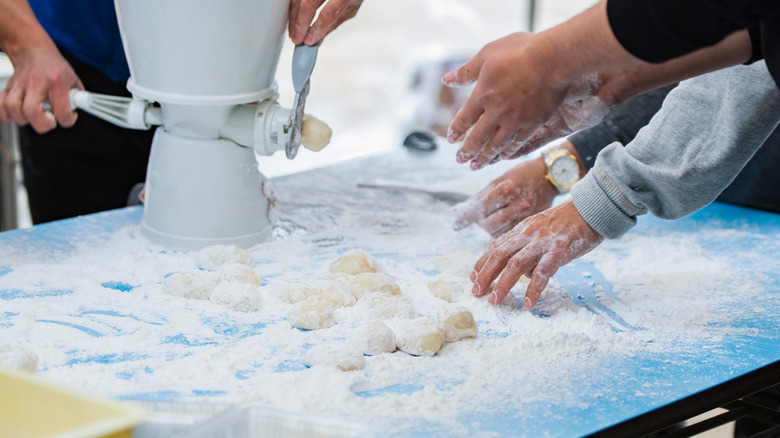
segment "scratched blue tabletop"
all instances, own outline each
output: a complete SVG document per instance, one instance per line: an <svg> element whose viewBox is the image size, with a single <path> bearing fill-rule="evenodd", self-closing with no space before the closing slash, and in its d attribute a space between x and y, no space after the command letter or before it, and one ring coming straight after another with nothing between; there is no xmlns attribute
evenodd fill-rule
<svg viewBox="0 0 780 438"><path fill-rule="evenodd" d="M334 405L354 403L369 431L392 436L585 436L780 361L780 215L717 203L683 219L669 222L646 216L623 240L605 243L601 248L561 269L533 313L506 305L497 310L472 296L458 302L472 309L479 324L479 337L431 358L395 357L391 368L387 359L369 358L367 369L321 390L334 392ZM311 385L300 359L310 346L324 339L344 339L346 330L324 335L291 330L283 315L248 314L173 297L159 299L161 278L190 262L145 240L137 233L142 210L136 206L0 234L0 343L27 345L39 354L41 376L121 399L249 401L256 395L264 404L283 409L295 408L271 393L284 385ZM359 190L353 185L362 175L428 183L452 178L483 184L499 174L503 167L477 176L434 157L417 157L401 151L381 157L371 157L275 180L274 242L252 249L264 287L306 276L307 270L325 273L330 259L349 250L362 249L373 255L407 293L425 289L424 280L434 275L437 258L464 249L478 255L491 239L475 226L457 234L450 229L450 206L418 194ZM441 404L443 413L429 407L424 414L408 411L405 423L385 409L419 401ZM296 400L300 412L352 417L337 406L323 406L321 393L315 406ZM432 239L425 252L410 243L423 234ZM299 263L275 257L282 249L294 251ZM423 314L434 307L428 297L415 303ZM207 357L209 378L192 371ZM289 346L272 343L281 334L292 337ZM403 376L382 376L383 370L406 370ZM272 375L281 375L279 386L265 387ZM235 352L254 349L259 353L250 359ZM456 361L462 369L453 373L450 361ZM508 357L527 358L513 366ZM438 219L426 223L425 213ZM220 357L230 364L220 368Z"/></svg>

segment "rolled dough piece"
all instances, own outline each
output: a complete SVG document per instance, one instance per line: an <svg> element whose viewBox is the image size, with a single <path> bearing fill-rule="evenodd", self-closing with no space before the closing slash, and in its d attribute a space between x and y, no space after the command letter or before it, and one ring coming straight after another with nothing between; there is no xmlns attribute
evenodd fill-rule
<svg viewBox="0 0 780 438"><path fill-rule="evenodd" d="M305 300L309 295L311 289L309 285L300 281L296 281L277 284L268 287L269 295L277 298L285 302L292 304Z"/></svg>
<svg viewBox="0 0 780 438"><path fill-rule="evenodd" d="M334 273L343 273L351 275L357 275L363 273L373 273L378 272L374 266L374 260L368 254L363 251L359 251L357 252L349 253L341 256L331 263L330 267L330 271Z"/></svg>
<svg viewBox="0 0 780 438"><path fill-rule="evenodd" d="M255 262L254 258L249 251L245 250L234 245L213 245L204 248L195 253L195 257L199 267L213 271L226 264L231 263L238 263L250 266L254 266Z"/></svg>
<svg viewBox="0 0 780 438"><path fill-rule="evenodd" d="M341 285L328 285L322 286L310 288L309 294L307 298L316 297L320 300L332 302L334 307L349 307L354 306L356 301L354 297L342 287L338 287Z"/></svg>
<svg viewBox="0 0 780 438"><path fill-rule="evenodd" d="M398 321L394 326L394 332L398 349L406 353L417 356L432 356L442 349L445 342L445 336L435 322L426 318L418 318L416 319Z"/></svg>
<svg viewBox="0 0 780 438"><path fill-rule="evenodd" d="M38 365L38 356L31 348L22 345L7 344L3 345L0 345L0 365L5 367L32 373L36 372Z"/></svg>
<svg viewBox="0 0 780 438"><path fill-rule="evenodd" d="M232 282L224 282L217 285L210 296L210 300L238 311L246 312L250 312L259 310L262 304L262 298L259 286L251 284Z"/></svg>
<svg viewBox="0 0 780 438"><path fill-rule="evenodd" d="M478 333L476 323L471 312L467 309L460 306L447 306L439 311L437 319L438 326L445 335L445 342L448 343L459 341L463 339L476 337Z"/></svg>
<svg viewBox="0 0 780 438"><path fill-rule="evenodd" d="M164 279L162 283L162 292L169 295L192 299L208 299L211 295L219 281L217 276L213 273L204 271L196 271L192 272L185 272L175 273Z"/></svg>
<svg viewBox="0 0 780 438"><path fill-rule="evenodd" d="M327 124L313 116L306 114L305 113L301 128L301 143L305 148L315 152L318 152L328 145L332 136L332 130Z"/></svg>
<svg viewBox="0 0 780 438"><path fill-rule="evenodd" d="M392 295L401 295L401 289L395 282L386 275L381 273L372 273L368 272L353 276L349 282L348 287L348 292L358 300L366 294L376 292L386 293Z"/></svg>
<svg viewBox="0 0 780 438"><path fill-rule="evenodd" d="M396 349L396 341L394 333L385 323L380 320L370 320L365 324L357 328L353 333L352 342L363 354L371 356L383 353L393 353Z"/></svg>
<svg viewBox="0 0 780 438"><path fill-rule="evenodd" d="M427 287L430 293L434 296L448 302L452 302L456 300L456 298L463 294L468 284L462 278L443 276L440 275L433 278L427 282Z"/></svg>
<svg viewBox="0 0 780 438"><path fill-rule="evenodd" d="M326 366L333 366L343 371L352 371L364 368L365 360L362 354L352 346L347 343L335 343L323 344L312 347L303 357L303 363L310 367L323 365Z"/></svg>
<svg viewBox="0 0 780 438"><path fill-rule="evenodd" d="M405 297L397 295L391 295L381 292L373 292L365 295L360 299L355 307L356 312L365 320L376 319L403 319L412 317L414 314L414 309L410 301Z"/></svg>
<svg viewBox="0 0 780 438"><path fill-rule="evenodd" d="M228 263L219 268L218 273L221 282L235 282L259 286L261 283L261 279L251 267L240 263Z"/></svg>
<svg viewBox="0 0 780 438"><path fill-rule="evenodd" d="M311 330L315 330L327 328L331 326L335 323L334 316L334 310L338 305L331 300L322 297L317 295L312 295L304 300L294 304L288 315L288 320L292 326L300 329Z"/></svg>

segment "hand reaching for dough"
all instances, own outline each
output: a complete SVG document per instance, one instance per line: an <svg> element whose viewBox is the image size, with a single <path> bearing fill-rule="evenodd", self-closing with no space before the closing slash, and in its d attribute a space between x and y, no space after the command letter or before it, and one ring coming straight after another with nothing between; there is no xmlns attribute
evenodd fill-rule
<svg viewBox="0 0 780 438"><path fill-rule="evenodd" d="M540 212L550 207L558 192L550 182L545 179L546 169L543 157L537 159L521 163L490 183L482 190L465 203L454 224L454 230L461 230L474 222L495 237L510 229L529 216Z"/></svg>
<svg viewBox="0 0 780 438"><path fill-rule="evenodd" d="M605 239L589 226L576 210L572 201L569 200L557 206L525 219L513 229L494 241L478 261L471 276L471 281L475 283L471 292L478 297L486 294L494 280L498 279L488 300L492 304L500 304L523 274L530 278L523 305L527 309L534 308L550 278L557 272L558 268L587 253L598 246Z"/></svg>
<svg viewBox="0 0 780 438"><path fill-rule="evenodd" d="M289 13L289 34L292 41L297 45L303 44L312 45L319 43L324 37L344 22L354 17L363 1L361 0L292 0ZM312 24L317 11L324 4L316 21Z"/></svg>

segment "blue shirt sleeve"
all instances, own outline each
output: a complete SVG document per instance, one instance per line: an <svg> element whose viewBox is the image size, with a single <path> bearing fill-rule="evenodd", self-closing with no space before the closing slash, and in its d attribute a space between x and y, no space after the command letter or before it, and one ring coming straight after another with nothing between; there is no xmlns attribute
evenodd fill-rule
<svg viewBox="0 0 780 438"><path fill-rule="evenodd" d="M121 40L113 1L109 0L28 0L36 17L52 39L60 48L81 61L100 70L111 80L115 82L126 81L130 75Z"/></svg>

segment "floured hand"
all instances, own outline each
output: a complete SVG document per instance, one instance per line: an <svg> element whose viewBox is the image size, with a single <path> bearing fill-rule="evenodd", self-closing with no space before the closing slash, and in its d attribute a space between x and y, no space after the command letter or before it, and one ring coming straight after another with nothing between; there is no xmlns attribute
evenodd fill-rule
<svg viewBox="0 0 780 438"><path fill-rule="evenodd" d="M550 207L553 200L558 194L557 190L545 179L546 169L543 158L522 163L511 169L503 175L489 183L484 189L460 206L455 208L460 212L454 224L454 229L461 230L474 222L495 237L510 229L529 216L540 212Z"/></svg>
<svg viewBox="0 0 780 438"><path fill-rule="evenodd" d="M476 264L470 279L474 282L472 293L478 297L486 294L494 280L498 279L489 298L491 304L500 304L523 274L531 278L526 291L523 307L527 309L533 308L538 301L550 278L557 272L558 268L589 252L598 246L604 239L584 221L574 206L571 200L526 219L510 231L494 241Z"/></svg>

